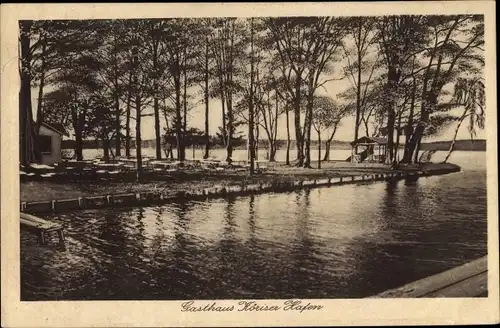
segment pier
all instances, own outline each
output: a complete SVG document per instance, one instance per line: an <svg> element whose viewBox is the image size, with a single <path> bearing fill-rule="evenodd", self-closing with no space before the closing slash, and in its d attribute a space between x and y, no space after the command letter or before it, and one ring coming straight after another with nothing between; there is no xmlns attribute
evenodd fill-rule
<svg viewBox="0 0 500 328"><path fill-rule="evenodd" d="M392 289L371 297L372 298L426 298L449 297L487 297L487 276L488 272L487 261L487 255L480 258L462 265L429 277L410 283L398 288Z"/></svg>
<svg viewBox="0 0 500 328"><path fill-rule="evenodd" d="M32 215L25 213L20 213L20 221L21 227L24 227L33 231L39 235L41 245L46 244L46 235L53 233L57 233L59 240L59 244L64 244L64 235L63 228L60 224L48 221Z"/></svg>

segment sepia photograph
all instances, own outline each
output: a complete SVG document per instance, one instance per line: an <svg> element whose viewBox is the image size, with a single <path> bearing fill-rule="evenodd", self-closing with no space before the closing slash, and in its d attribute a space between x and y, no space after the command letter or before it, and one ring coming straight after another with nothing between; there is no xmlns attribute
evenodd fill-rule
<svg viewBox="0 0 500 328"><path fill-rule="evenodd" d="M18 301L30 306L88 301L175 301L176 314L242 312L259 317L278 312L319 316L329 307L321 300L441 299L487 300L498 295L498 276L492 278L488 246L492 246L488 214L498 221L496 196L497 186L487 183L496 170L488 159L496 150L495 84L485 76L496 73L492 41L485 36L485 9L474 11L406 13L349 10L344 14L300 13L280 14L275 12L207 14L199 6L196 15L69 18L65 16L15 19L12 36L16 85L9 90L13 100L2 108L2 122L8 110L17 133L9 138L8 156L14 158L9 181L18 181L12 211L17 232ZM2 168L6 153L2 134ZM493 268L498 275L498 256Z"/></svg>

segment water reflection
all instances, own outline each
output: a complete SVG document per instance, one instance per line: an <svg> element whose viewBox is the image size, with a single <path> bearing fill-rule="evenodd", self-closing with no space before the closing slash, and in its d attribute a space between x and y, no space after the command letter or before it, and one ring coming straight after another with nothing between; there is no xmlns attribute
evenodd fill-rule
<svg viewBox="0 0 500 328"><path fill-rule="evenodd" d="M38 247L35 235L23 232L21 236L22 300L88 299L291 298L344 298L363 297L419 279L484 255L486 251L486 180L484 170L466 170L459 173L443 176L424 178L411 182L397 182L310 189L287 193L274 193L197 202L192 201L155 207L85 211L74 214L63 214L50 218L64 225L66 232L66 250L50 247Z"/></svg>

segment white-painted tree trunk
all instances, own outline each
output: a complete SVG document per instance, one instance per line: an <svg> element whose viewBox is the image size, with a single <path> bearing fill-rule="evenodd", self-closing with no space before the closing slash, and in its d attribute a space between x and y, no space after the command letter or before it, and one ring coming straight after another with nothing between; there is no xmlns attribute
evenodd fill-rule
<svg viewBox="0 0 500 328"><path fill-rule="evenodd" d="M462 115L459 120L459 122L455 130L454 134L450 147L446 156L442 163L446 163L454 150L457 136L458 134L459 128L460 130L461 125L465 119L465 118L469 116L471 114L467 114L468 110L469 109L465 109Z"/></svg>

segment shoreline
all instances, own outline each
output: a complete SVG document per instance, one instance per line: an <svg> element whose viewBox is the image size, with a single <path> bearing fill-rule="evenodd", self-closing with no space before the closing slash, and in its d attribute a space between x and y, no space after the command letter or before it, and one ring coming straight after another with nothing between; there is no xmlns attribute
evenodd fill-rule
<svg viewBox="0 0 500 328"><path fill-rule="evenodd" d="M305 188L325 187L348 184L359 184L382 181L397 181L405 179L415 180L422 177L446 174L462 171L460 167L454 164L440 164L430 163L424 164L421 168L415 167L391 170L387 167L372 167L348 166L335 168L313 169L288 168L280 171L279 166L268 173L250 177L246 174L216 174L205 180L198 180L196 175L190 177L184 181L185 176L169 177L165 180L155 180L144 182L119 182L101 181L96 185L84 185L89 188L82 190L78 189L82 183L58 183L36 182L22 183L20 211L31 214L43 214L102 208L159 205L181 200L199 200L223 197L230 195L234 196L272 192L283 192ZM33 194L26 194L26 188L30 188L29 183L33 189L46 189ZM36 199L34 195L41 194L43 199Z"/></svg>

